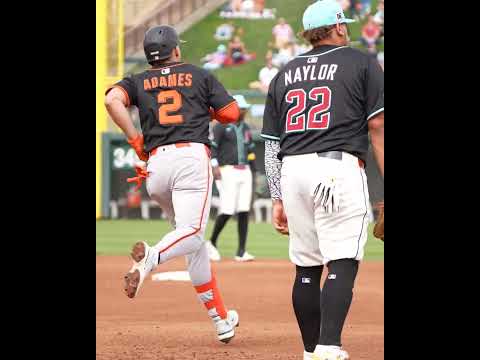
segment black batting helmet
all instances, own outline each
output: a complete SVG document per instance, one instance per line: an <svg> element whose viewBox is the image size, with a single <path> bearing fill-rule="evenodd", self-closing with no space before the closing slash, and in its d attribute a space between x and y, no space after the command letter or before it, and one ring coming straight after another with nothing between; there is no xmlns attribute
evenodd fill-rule
<svg viewBox="0 0 480 360"><path fill-rule="evenodd" d="M144 44L144 50L147 61L150 65L156 61L168 59L170 57L172 50L182 42L179 38L177 32L173 27L165 25L152 27L145 33Z"/></svg>

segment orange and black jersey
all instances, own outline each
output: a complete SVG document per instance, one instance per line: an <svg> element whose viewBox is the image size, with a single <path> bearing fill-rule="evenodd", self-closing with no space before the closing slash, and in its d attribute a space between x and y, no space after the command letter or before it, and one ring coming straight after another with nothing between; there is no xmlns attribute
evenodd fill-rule
<svg viewBox="0 0 480 360"><path fill-rule="evenodd" d="M128 105L138 106L142 131L144 137L145 151L149 152L158 146L182 142L195 142L209 145L209 123L211 119L210 108L214 109L217 113L235 104L235 100L229 95L221 83L210 73L196 66L179 62L181 63L170 63L162 67L148 69L144 72L126 77L111 87L107 92L114 87L121 89L128 98Z"/></svg>

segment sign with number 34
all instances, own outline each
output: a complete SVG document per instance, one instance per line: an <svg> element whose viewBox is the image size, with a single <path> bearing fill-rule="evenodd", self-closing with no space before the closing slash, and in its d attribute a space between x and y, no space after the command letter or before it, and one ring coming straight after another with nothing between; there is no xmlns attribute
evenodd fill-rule
<svg viewBox="0 0 480 360"><path fill-rule="evenodd" d="M133 148L117 147L113 147L113 168L116 169L133 168L135 163L139 161L139 159L135 152Z"/></svg>

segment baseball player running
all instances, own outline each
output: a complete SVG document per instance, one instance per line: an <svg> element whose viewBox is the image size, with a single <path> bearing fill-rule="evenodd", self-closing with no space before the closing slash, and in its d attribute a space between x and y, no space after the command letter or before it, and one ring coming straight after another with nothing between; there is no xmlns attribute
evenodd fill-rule
<svg viewBox="0 0 480 360"><path fill-rule="evenodd" d="M212 180L208 134L211 115L223 123L238 121L239 113L238 105L213 75L195 66L182 62L178 36L174 28L167 26L155 26L145 33L144 48L147 61L152 67L144 72L125 78L107 90L105 104L113 120L123 131L140 159L147 162L147 191L152 198L157 201L175 229L167 234L153 247L144 242L137 242L132 249L133 266L125 277L125 293L129 297L134 299L146 277L158 265L180 256L186 256L190 277L200 300L208 310L208 314L215 324L218 339L227 344L234 336L239 319L238 313L233 310L227 311L220 294L210 262L204 238L210 208ZM137 132L127 112L128 106L138 106L143 136Z"/></svg>
<svg viewBox="0 0 480 360"><path fill-rule="evenodd" d="M293 287L292 301L305 348L304 360L349 360L349 354L342 349L341 334L352 299L354 283L367 238L369 196L364 168L369 138L382 176L384 172L384 74L376 60L361 52L348 46L349 38L347 24L354 20L346 19L340 6L335 0L322 0L309 6L303 14L303 37L315 47L309 52L294 59L282 69L272 81L267 97L262 134L266 142L265 158L267 178L273 201L273 225L281 234L289 234L289 253L291 261L296 265L296 277ZM324 265L329 270L322 290L320 280Z"/></svg>
<svg viewBox="0 0 480 360"><path fill-rule="evenodd" d="M245 116L251 105L245 99L241 94L234 97L240 108L240 117L237 123L231 124L218 123L213 127L212 152L212 161L213 173L220 196L220 206L211 239L207 244L211 261L220 261L221 257L216 247L218 236L232 215L237 213L238 221L238 234L239 244L235 260L241 262L251 261L255 258L246 251L249 215L252 197L252 173L251 168L255 170L254 163L255 157L251 131L249 127L244 121Z"/></svg>

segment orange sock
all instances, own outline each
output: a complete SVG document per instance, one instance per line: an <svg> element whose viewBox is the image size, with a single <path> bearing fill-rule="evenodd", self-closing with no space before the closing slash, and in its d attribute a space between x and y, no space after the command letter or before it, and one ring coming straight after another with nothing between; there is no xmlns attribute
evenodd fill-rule
<svg viewBox="0 0 480 360"><path fill-rule="evenodd" d="M222 299L219 291L217 287L215 276L212 271L212 277L211 281L205 284L199 286L195 286L196 291L201 302L204 304L208 311L209 316L214 320L219 320L218 317L224 319L228 316Z"/></svg>

